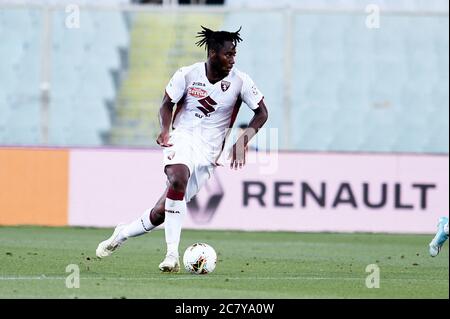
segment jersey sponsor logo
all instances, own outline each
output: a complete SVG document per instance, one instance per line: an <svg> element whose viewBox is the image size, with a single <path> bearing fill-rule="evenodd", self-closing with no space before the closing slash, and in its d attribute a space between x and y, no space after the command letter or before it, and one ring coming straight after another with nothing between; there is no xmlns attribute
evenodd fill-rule
<svg viewBox="0 0 450 319"><path fill-rule="evenodd" d="M227 91L231 84L230 82L226 81L222 81L221 84L221 88L223 92Z"/></svg>
<svg viewBox="0 0 450 319"><path fill-rule="evenodd" d="M188 94L196 98L203 98L207 96L208 94L206 90L199 88L194 87L190 87L188 90Z"/></svg>
<svg viewBox="0 0 450 319"><path fill-rule="evenodd" d="M193 84L191 85L196 86L200 86L204 87L207 85L205 83L199 82L193 82Z"/></svg>
<svg viewBox="0 0 450 319"><path fill-rule="evenodd" d="M198 102L203 105L198 107L197 107L204 115L208 117L210 113L214 112L215 110L215 108L213 106L217 105L217 101L216 103L210 96L206 96L208 97L198 100Z"/></svg>

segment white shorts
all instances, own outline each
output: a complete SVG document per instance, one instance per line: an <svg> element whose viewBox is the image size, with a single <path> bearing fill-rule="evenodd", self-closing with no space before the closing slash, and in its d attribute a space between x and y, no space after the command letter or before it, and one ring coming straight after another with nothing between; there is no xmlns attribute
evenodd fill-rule
<svg viewBox="0 0 450 319"><path fill-rule="evenodd" d="M193 142L193 137L186 133L173 131L170 136L169 143L174 145L172 146L163 148L163 159L164 167L176 164L184 164L189 168L190 174L185 194L185 199L187 203L196 195L211 176L215 167L200 150L198 146Z"/></svg>

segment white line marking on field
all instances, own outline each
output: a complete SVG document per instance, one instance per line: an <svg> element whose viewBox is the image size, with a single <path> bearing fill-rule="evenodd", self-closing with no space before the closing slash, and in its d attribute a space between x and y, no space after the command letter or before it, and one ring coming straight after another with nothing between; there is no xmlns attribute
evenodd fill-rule
<svg viewBox="0 0 450 319"><path fill-rule="evenodd" d="M364 281L365 277L345 277L341 278L335 277L229 277L222 275L219 276L215 275L204 276L192 275L181 276L175 275L177 277L167 277L163 275L156 277L119 277L121 278L113 277L81 277L80 280L101 280L124 281L162 281L175 280L173 281L182 280L202 280L207 279L212 280L217 279L240 280L332 280L337 281L341 280L348 281ZM37 280L65 280L67 277L55 276L4 276L0 277L0 281L22 281L30 280L28 281ZM442 278L420 278L422 279L414 278L385 278L382 280L391 281L435 281L442 280Z"/></svg>

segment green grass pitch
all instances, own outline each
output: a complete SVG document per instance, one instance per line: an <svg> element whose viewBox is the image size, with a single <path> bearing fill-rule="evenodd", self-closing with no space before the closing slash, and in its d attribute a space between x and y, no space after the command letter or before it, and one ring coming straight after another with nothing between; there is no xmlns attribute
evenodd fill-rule
<svg viewBox="0 0 450 319"><path fill-rule="evenodd" d="M142 237L129 239L112 257L101 260L96 259L95 250L99 242L110 236L112 229L27 227L0 227L0 298L201 298L371 298L449 298L449 259L447 242L439 257L434 258L428 257L427 246L432 236L420 235L353 234L314 233L202 231L183 230L181 246L182 251L193 242L207 242L218 251L219 259L215 273L203 276L191 275L182 270L179 274L160 273L158 266L165 253L164 232L160 229ZM66 288L66 266L75 263L80 269L80 288ZM365 268L370 264L377 264L380 272L380 288L366 288L366 277L370 275Z"/></svg>

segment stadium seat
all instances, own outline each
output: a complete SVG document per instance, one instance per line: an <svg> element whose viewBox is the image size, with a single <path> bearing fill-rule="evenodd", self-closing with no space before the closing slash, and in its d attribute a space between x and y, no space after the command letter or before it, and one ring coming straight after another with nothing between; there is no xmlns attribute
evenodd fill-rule
<svg viewBox="0 0 450 319"><path fill-rule="evenodd" d="M282 147L293 150L437 152L448 152L448 100L448 15L389 14L382 17L380 29L368 29L365 25L365 16L346 12L317 14L313 11L294 12L292 16L292 52L286 52L287 45L286 12L281 10L255 12L231 10L225 14L183 13L183 20L176 16L164 16L150 12L129 14L132 27L129 31L123 13L115 11L86 11L81 17L81 30L65 28L65 10L56 10L52 17L51 88L51 108L54 143L79 143L89 145L101 145L109 131L107 143L115 145L132 144L155 146L153 135L157 134L159 126L156 114L162 95L162 90L177 68L205 58L204 50L195 47L193 37L198 30L198 20L214 29L233 30L243 25L241 34L244 40L239 46L236 66L250 75L264 94L270 116L266 126L280 129L281 134L289 134ZM31 127L36 124L24 119L23 110L16 105L40 100L42 16L40 10L7 9L0 12L0 36L5 44L0 51L0 115L14 118ZM328 8L345 5L349 9L361 8L370 3L397 10L448 10L448 2L435 0L428 2L420 1L348 0L337 3L330 0L284 0L280 5ZM122 49L129 49L129 68L119 88L117 72L122 66ZM254 113L243 107L236 122L248 122ZM407 140L416 138L417 131L424 135L415 141ZM92 112L91 118L85 118L83 112ZM230 0L227 5L239 5L236 1ZM286 65L289 55L293 59ZM13 125L3 120L3 125Z"/></svg>

